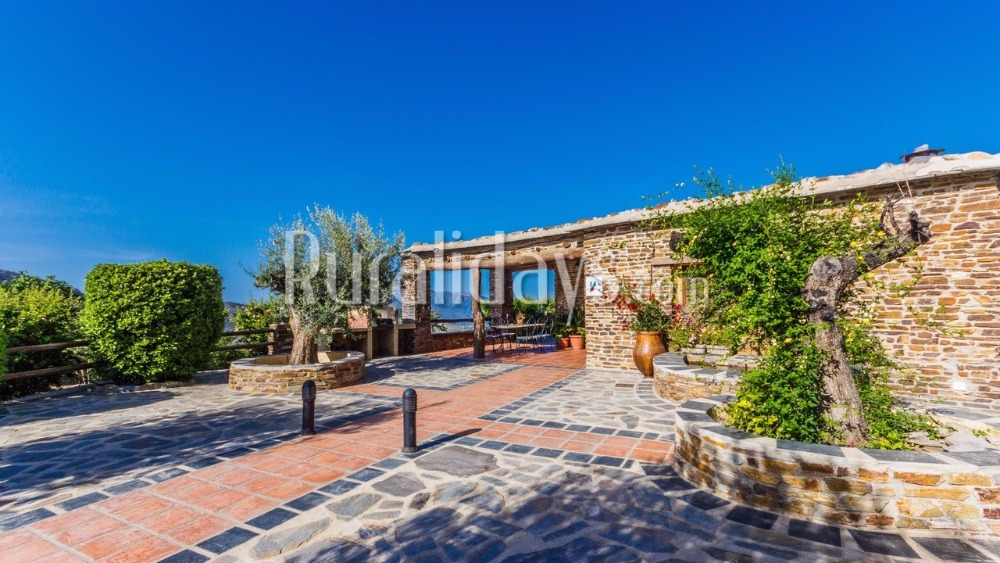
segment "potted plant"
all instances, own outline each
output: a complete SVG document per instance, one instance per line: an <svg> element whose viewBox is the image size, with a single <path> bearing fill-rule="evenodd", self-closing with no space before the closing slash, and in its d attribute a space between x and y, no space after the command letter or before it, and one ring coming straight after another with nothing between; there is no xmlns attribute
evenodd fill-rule
<svg viewBox="0 0 1000 563"><path fill-rule="evenodd" d="M515 319L517 325L523 325L525 321L525 316L523 311L519 310L516 314Z"/></svg>
<svg viewBox="0 0 1000 563"><path fill-rule="evenodd" d="M645 377L653 377L653 357L666 352L664 336L668 333L677 309L662 301L652 292L647 298L640 296L630 284L623 282L619 293L613 301L617 309L626 311L635 316L622 327L636 332L636 339L633 351L633 359L637 367Z"/></svg>
<svg viewBox="0 0 1000 563"><path fill-rule="evenodd" d="M585 339L586 329L581 326L577 326L570 329L572 332L569 333L568 337L570 345L573 349L585 349Z"/></svg>
<svg viewBox="0 0 1000 563"><path fill-rule="evenodd" d="M554 325L554 333L556 341L557 349L565 349L571 347L569 336L569 327L567 323L560 321Z"/></svg>

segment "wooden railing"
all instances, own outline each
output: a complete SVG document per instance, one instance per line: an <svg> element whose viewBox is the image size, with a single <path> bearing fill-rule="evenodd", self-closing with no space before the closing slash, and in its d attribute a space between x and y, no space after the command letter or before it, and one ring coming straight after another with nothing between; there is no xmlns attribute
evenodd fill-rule
<svg viewBox="0 0 1000 563"><path fill-rule="evenodd" d="M97 364L90 362L9 373L0 377L0 381L9 381L34 377L43 377L68 374L93 368ZM60 351L88 346L88 340L78 340L68 342L12 347L6 349L7 355L18 354L28 354ZM266 348L274 343L268 342L260 343L241 343L212 347L212 352L243 349ZM222 332L222 337L229 337L244 336L273 333L275 329L259 329L254 330Z"/></svg>

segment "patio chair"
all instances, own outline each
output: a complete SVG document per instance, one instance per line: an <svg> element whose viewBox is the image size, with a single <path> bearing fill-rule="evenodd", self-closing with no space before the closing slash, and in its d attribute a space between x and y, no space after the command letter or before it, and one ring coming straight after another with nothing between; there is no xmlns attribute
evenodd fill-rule
<svg viewBox="0 0 1000 563"><path fill-rule="evenodd" d="M522 345L533 345L537 347L538 343L538 338L542 331L543 326L539 322L539 318L535 317L525 322L530 326L525 334L515 337L518 348L519 351Z"/></svg>
<svg viewBox="0 0 1000 563"><path fill-rule="evenodd" d="M485 333L486 343L491 344L494 354L496 353L498 347L503 351L503 344L506 338L505 334L493 327L495 323L494 319L486 322Z"/></svg>

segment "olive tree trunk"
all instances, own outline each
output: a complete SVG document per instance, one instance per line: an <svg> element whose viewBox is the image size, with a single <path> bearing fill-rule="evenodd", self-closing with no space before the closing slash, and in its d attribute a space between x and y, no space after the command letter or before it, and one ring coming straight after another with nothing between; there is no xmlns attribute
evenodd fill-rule
<svg viewBox="0 0 1000 563"><path fill-rule="evenodd" d="M485 320L482 311L480 298L481 278L481 273L478 267L471 268L471 287L472 303L473 325L473 357L476 359L485 359Z"/></svg>
<svg viewBox="0 0 1000 563"><path fill-rule="evenodd" d="M836 322L839 302L845 290L862 274L901 257L930 238L929 222L919 217L917 212L909 211L904 225L897 223L894 214L895 199L888 199L882 212L881 227L888 237L883 241L865 250L860 257L852 255L820 258L812 266L804 287L804 293L809 305L808 321L817 329L816 345L825 355L821 368L823 385L823 409L845 442L852 445L864 442L868 433L868 426L857 387L848 358L843 335Z"/></svg>
<svg viewBox="0 0 1000 563"><path fill-rule="evenodd" d="M289 314L289 324L292 334L292 346L289 358L289 364L294 365L318 363L318 359L316 347L315 332L304 327L298 312L292 309Z"/></svg>

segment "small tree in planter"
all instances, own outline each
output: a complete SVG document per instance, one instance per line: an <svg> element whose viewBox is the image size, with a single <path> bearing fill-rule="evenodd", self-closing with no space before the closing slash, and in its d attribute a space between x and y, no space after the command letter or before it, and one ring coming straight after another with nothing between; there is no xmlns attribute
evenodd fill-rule
<svg viewBox="0 0 1000 563"><path fill-rule="evenodd" d="M906 447L904 432L927 428L927 422L897 408L883 380L896 365L862 323L844 313L859 304L851 285L879 266L902 257L929 237L928 223L911 210L902 222L896 218L894 198L881 205L858 198L842 208L804 193L791 168L784 165L774 173L775 184L747 193L721 182L711 172L697 179L709 197L682 213L659 216L651 222L654 227L684 230L676 251L697 261L692 267L692 274L707 278L712 288L705 310L706 318L723 331L722 337L734 348L748 346L763 353L759 367L743 374L735 402L727 410L733 424L741 429L777 438L881 447Z"/></svg>
<svg viewBox="0 0 1000 563"><path fill-rule="evenodd" d="M257 287L268 289L284 297L293 338L289 364L309 364L317 362L316 337L322 328L348 330L352 313L359 318L365 316L373 323L379 313L392 300L392 290L401 266L401 256L405 242L403 234L386 235L381 224L373 226L365 216L357 213L349 219L327 207L316 206L308 211L308 221L298 218L290 224L279 224L272 227L269 239L261 245L261 262L252 274Z"/></svg>

